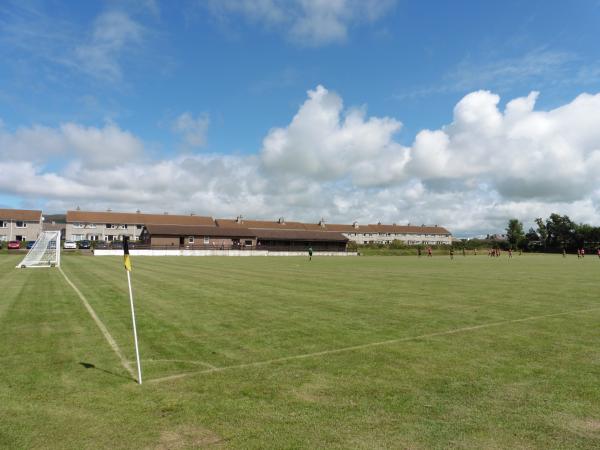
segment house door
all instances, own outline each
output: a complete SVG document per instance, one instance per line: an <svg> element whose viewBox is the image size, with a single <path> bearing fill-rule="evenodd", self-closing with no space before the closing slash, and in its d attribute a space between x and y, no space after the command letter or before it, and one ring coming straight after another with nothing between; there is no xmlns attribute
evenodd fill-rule
<svg viewBox="0 0 600 450"><path fill-rule="evenodd" d="M185 238L182 236L180 236L179 241L179 246L182 247L185 245Z"/></svg>

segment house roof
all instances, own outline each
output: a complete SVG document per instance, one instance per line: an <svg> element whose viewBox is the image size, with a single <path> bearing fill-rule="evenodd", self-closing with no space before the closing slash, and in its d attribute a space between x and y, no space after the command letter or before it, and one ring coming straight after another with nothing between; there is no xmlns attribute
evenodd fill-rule
<svg viewBox="0 0 600 450"><path fill-rule="evenodd" d="M368 232L390 233L413 234L438 234L450 235L449 231L443 227L437 226L415 226L409 225L405 226L399 225L370 224L367 226Z"/></svg>
<svg viewBox="0 0 600 450"><path fill-rule="evenodd" d="M240 238L251 237L255 237L255 233L245 228L224 228L213 226L201 226L179 225L146 224L145 229L152 235L183 236L197 236L222 237L236 237Z"/></svg>
<svg viewBox="0 0 600 450"><path fill-rule="evenodd" d="M381 224L367 224L363 225L345 224L330 224L291 222L244 220L240 222L236 220L226 219L215 219L218 227L278 230L288 230L341 233L387 233L410 234L427 234L450 235L449 231L443 227L437 226L418 226L408 225L406 226L393 224L389 225Z"/></svg>
<svg viewBox="0 0 600 450"><path fill-rule="evenodd" d="M81 222L82 223L106 223L129 224L140 224L145 225L149 224L180 225L214 226L214 220L210 217L191 215L150 214L138 213L106 212L72 211L67 211L66 219L67 223Z"/></svg>
<svg viewBox="0 0 600 450"><path fill-rule="evenodd" d="M245 220L240 221L228 219L216 219L216 222L219 227L228 228L236 228L259 229L271 229L294 230L304 230L306 225L300 222L276 221Z"/></svg>
<svg viewBox="0 0 600 450"><path fill-rule="evenodd" d="M318 231L269 229L229 228L219 227L173 225L149 224L144 227L150 235L185 236L200 236L242 238L257 238L267 240L287 240L310 241L324 241L345 242L349 241L346 237L338 233Z"/></svg>
<svg viewBox="0 0 600 450"><path fill-rule="evenodd" d="M42 225L42 230L45 231L61 231L65 230L66 224L62 223L48 223L44 222Z"/></svg>
<svg viewBox="0 0 600 450"><path fill-rule="evenodd" d="M25 221L33 221L38 222L41 220L42 210L31 210L9 209L0 209L0 219L4 220Z"/></svg>
<svg viewBox="0 0 600 450"><path fill-rule="evenodd" d="M257 234L242 230L267 230L296 231L338 233L382 233L451 235L446 228L438 226L428 226L372 224L361 225L345 224L331 224L307 223L279 220L275 221L253 220L219 219L214 220L210 217L190 215L151 214L135 213L107 212L68 211L66 215L67 223L79 222L84 223L106 223L151 225L194 226L233 230L239 230L237 236L242 237ZM32 219L15 219L19 220L39 220L42 211L0 210L0 218L13 218L11 217L1 217L3 211L37 213L39 217ZM228 231L220 233L221 236L235 236L234 231ZM211 230L197 230L205 233ZM211 236L217 236L212 232Z"/></svg>
<svg viewBox="0 0 600 450"><path fill-rule="evenodd" d="M319 231L293 230L284 230L256 229L252 231L256 233L257 238L267 240L288 240L311 241L325 241L348 242L348 238L339 233Z"/></svg>
<svg viewBox="0 0 600 450"><path fill-rule="evenodd" d="M326 224L325 226L325 230L329 231L340 232L356 232L364 230L366 226L365 225L356 227L356 229L354 225L350 224L349 225L345 224Z"/></svg>

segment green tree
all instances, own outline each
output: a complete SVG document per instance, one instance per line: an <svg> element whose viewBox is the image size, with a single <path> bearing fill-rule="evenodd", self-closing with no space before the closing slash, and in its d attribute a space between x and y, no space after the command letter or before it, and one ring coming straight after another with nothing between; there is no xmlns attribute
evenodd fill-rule
<svg viewBox="0 0 600 450"><path fill-rule="evenodd" d="M566 215L561 216L560 214L552 213L546 222L547 237L548 243L551 247L555 248L572 247L577 246L576 237L576 224Z"/></svg>
<svg viewBox="0 0 600 450"><path fill-rule="evenodd" d="M514 218L508 221L508 225L506 229L507 235L507 240L511 247L516 248L521 248L524 242L525 238L524 230L523 225L518 219Z"/></svg>
<svg viewBox="0 0 600 450"><path fill-rule="evenodd" d="M545 222L542 218L536 218L535 221L538 227L536 231L536 233L542 243L542 244L545 249L548 243L548 233Z"/></svg>

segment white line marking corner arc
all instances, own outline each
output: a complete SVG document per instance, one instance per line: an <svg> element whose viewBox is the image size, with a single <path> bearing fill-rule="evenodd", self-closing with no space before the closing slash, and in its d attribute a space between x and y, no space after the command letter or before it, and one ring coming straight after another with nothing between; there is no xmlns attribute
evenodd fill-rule
<svg viewBox="0 0 600 450"><path fill-rule="evenodd" d="M58 269L65 279L66 281L73 289L79 297L88 312L100 330L106 340L114 352L118 357L122 365L134 380L136 376L134 371L120 349L114 338L111 335L106 327L97 315L83 294L67 276L60 266Z"/></svg>

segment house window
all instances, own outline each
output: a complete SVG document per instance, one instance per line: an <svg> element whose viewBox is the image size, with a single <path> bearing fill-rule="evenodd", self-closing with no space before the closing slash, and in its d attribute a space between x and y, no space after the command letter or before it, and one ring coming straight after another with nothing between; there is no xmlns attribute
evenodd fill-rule
<svg viewBox="0 0 600 450"><path fill-rule="evenodd" d="M0 235L0 242L7 241L7 236L5 235Z"/></svg>
<svg viewBox="0 0 600 450"><path fill-rule="evenodd" d="M126 224L124 224L119 227L122 229L127 229L128 227L128 225Z"/></svg>
<svg viewBox="0 0 600 450"><path fill-rule="evenodd" d="M74 228L82 228L85 226L81 223L75 223L73 224Z"/></svg>
<svg viewBox="0 0 600 450"><path fill-rule="evenodd" d="M204 236L204 240L203 241L205 245L209 244L210 242L210 237L208 236Z"/></svg>
<svg viewBox="0 0 600 450"><path fill-rule="evenodd" d="M91 223L86 226L89 228L96 228L96 224Z"/></svg>
<svg viewBox="0 0 600 450"><path fill-rule="evenodd" d="M84 239L84 235L82 234L73 234L72 236L72 240L77 241L83 240Z"/></svg>
<svg viewBox="0 0 600 450"><path fill-rule="evenodd" d="M8 222L4 221L0 221L0 228L7 228L8 224Z"/></svg>
<svg viewBox="0 0 600 450"><path fill-rule="evenodd" d="M113 224L106 224L106 228L108 229L112 229L113 228Z"/></svg>
<svg viewBox="0 0 600 450"><path fill-rule="evenodd" d="M20 221L16 221L15 224L16 227L19 228L26 228L27 224L26 222Z"/></svg>
<svg viewBox="0 0 600 450"><path fill-rule="evenodd" d="M245 240L245 246L250 247L252 246L252 240Z"/></svg>
<svg viewBox="0 0 600 450"><path fill-rule="evenodd" d="M194 236L189 236L188 239L188 243L190 244L194 244Z"/></svg>
<svg viewBox="0 0 600 450"><path fill-rule="evenodd" d="M136 225L136 229L139 230L141 230L143 227L143 225L138 225L140 224Z"/></svg>

